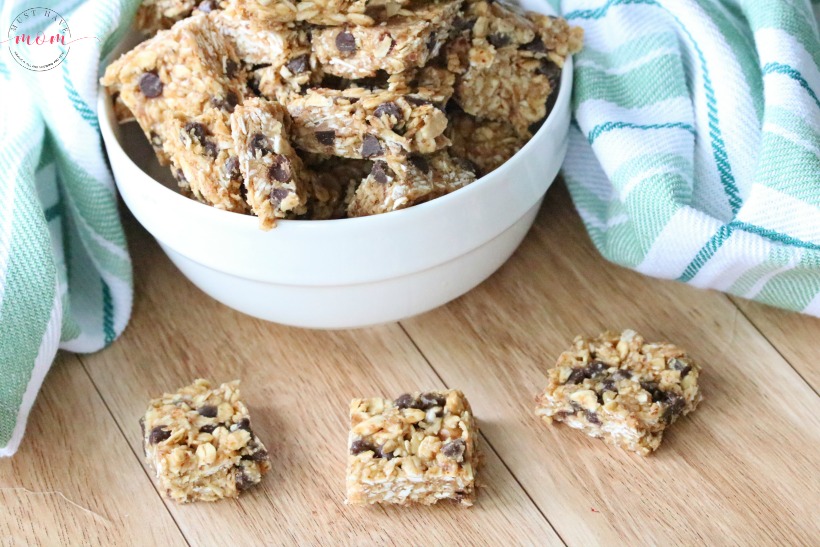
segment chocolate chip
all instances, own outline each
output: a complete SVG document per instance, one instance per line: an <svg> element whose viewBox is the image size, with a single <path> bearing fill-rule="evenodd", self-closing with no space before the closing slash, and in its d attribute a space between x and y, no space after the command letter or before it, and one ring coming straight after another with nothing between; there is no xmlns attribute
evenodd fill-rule
<svg viewBox="0 0 820 547"><path fill-rule="evenodd" d="M461 32L467 30L471 30L476 23L476 19L474 18L465 19L461 17L458 17L454 20L453 25L457 32Z"/></svg>
<svg viewBox="0 0 820 547"><path fill-rule="evenodd" d="M479 172L479 167L471 160L467 158L454 158L457 162L465 171L469 171L477 175Z"/></svg>
<svg viewBox="0 0 820 547"><path fill-rule="evenodd" d="M521 46L521 50L529 51L535 53L542 53L546 52L546 48L541 37L537 35L533 40L528 43Z"/></svg>
<svg viewBox="0 0 820 547"><path fill-rule="evenodd" d="M667 393L659 388L659 384L657 382L649 381L639 382L642 388L651 394L653 402L657 402L665 400L667 396Z"/></svg>
<svg viewBox="0 0 820 547"><path fill-rule="evenodd" d="M199 428L199 432L202 433L206 433L210 434L219 426L215 424L206 424Z"/></svg>
<svg viewBox="0 0 820 547"><path fill-rule="evenodd" d="M414 106L422 106L430 104L434 104L432 102L426 99L420 97L410 96L406 96L405 99L406 101Z"/></svg>
<svg viewBox="0 0 820 547"><path fill-rule="evenodd" d="M254 480L249 476L245 472L243 467L237 464L236 468L237 470L235 479L237 491L242 491L246 490L256 484Z"/></svg>
<svg viewBox="0 0 820 547"><path fill-rule="evenodd" d="M441 451L444 456L451 459L456 460L463 458L464 453L466 449L466 445L463 439L459 439L447 442L443 445Z"/></svg>
<svg viewBox="0 0 820 547"><path fill-rule="evenodd" d="M205 13L209 13L214 10L218 9L218 3L214 0L204 0L198 5L197 9Z"/></svg>
<svg viewBox="0 0 820 547"><path fill-rule="evenodd" d="M376 117L389 116L395 118L397 122L400 122L403 118L402 112L398 105L394 102L390 101L381 104L375 109L374 114Z"/></svg>
<svg viewBox="0 0 820 547"><path fill-rule="evenodd" d="M332 146L335 140L336 134L335 130L332 129L328 130L316 131L315 134L316 139L320 144L328 146Z"/></svg>
<svg viewBox="0 0 820 547"><path fill-rule="evenodd" d="M242 456L241 459L247 461L254 461L259 462L267 460L270 457L267 451L263 449L259 449L252 452L248 454Z"/></svg>
<svg viewBox="0 0 820 547"><path fill-rule="evenodd" d="M584 413L588 421L593 424L600 425L601 421L597 414L593 411L588 410Z"/></svg>
<svg viewBox="0 0 820 547"><path fill-rule="evenodd" d="M567 379L566 384L577 384L582 382L587 376L587 370L585 366L581 368L574 368Z"/></svg>
<svg viewBox="0 0 820 547"><path fill-rule="evenodd" d="M591 378L605 371L608 367L605 363L598 361L594 361L585 367L575 368L570 375L566 383L569 384L577 384L583 382L584 379Z"/></svg>
<svg viewBox="0 0 820 547"><path fill-rule="evenodd" d="M404 393L395 399L394 403L399 409L414 408L419 408L419 402L413 396L408 393Z"/></svg>
<svg viewBox="0 0 820 547"><path fill-rule="evenodd" d="M263 156L266 154L271 153L272 151L269 146L269 142L266 136L261 133L256 133L251 139L249 146L249 151L251 155L255 156L257 151L260 151Z"/></svg>
<svg viewBox="0 0 820 547"><path fill-rule="evenodd" d="M218 155L218 149L217 144L210 140L204 140L203 147L205 151L206 155L211 156L209 157L216 158Z"/></svg>
<svg viewBox="0 0 820 547"><path fill-rule="evenodd" d="M378 454L376 447L371 443L362 439L356 439L351 443L350 448L350 454L355 456L364 452L371 451L375 452L373 454Z"/></svg>
<svg viewBox="0 0 820 547"><path fill-rule="evenodd" d="M377 138L369 134L364 136L363 141L361 152L362 157L366 159L376 156L382 155L384 151L379 142Z"/></svg>
<svg viewBox="0 0 820 547"><path fill-rule="evenodd" d="M669 365L672 370L680 371L680 377L683 378L687 376L692 369L691 365L680 359L674 358L670 360Z"/></svg>
<svg viewBox="0 0 820 547"><path fill-rule="evenodd" d="M627 371L622 369L618 369L609 377L616 382L626 379L631 379L631 374Z"/></svg>
<svg viewBox="0 0 820 547"><path fill-rule="evenodd" d="M247 189L244 183L245 182L241 182L239 188L239 193L242 200L243 201L247 201Z"/></svg>
<svg viewBox="0 0 820 547"><path fill-rule="evenodd" d="M156 98L163 94L163 84L156 72L144 72L141 76L138 82L138 85L143 95L148 98Z"/></svg>
<svg viewBox="0 0 820 547"><path fill-rule="evenodd" d="M225 69L226 75L230 78L234 78L239 68L238 63L232 59L227 59L225 65Z"/></svg>
<svg viewBox="0 0 820 547"><path fill-rule="evenodd" d="M488 36L488 41L496 48L501 48L505 46L510 44L511 40L509 36L505 34L501 33L496 33Z"/></svg>
<svg viewBox="0 0 820 547"><path fill-rule="evenodd" d="M673 392L666 392L664 401L666 408L662 415L662 419L668 423L671 423L676 417L682 413L685 405L685 399L680 395Z"/></svg>
<svg viewBox="0 0 820 547"><path fill-rule="evenodd" d="M408 159L413 166L420 171L425 174L429 173L430 169L429 165L426 159L422 155L418 154L411 154Z"/></svg>
<svg viewBox="0 0 820 547"><path fill-rule="evenodd" d="M426 46L429 52L433 52L437 44L437 34L433 31L428 38L427 43L426 41Z"/></svg>
<svg viewBox="0 0 820 547"><path fill-rule="evenodd" d="M427 392L420 395L420 403L423 410L427 410L428 409L436 406L443 407L446 402L446 397L440 394L433 392Z"/></svg>
<svg viewBox="0 0 820 547"><path fill-rule="evenodd" d="M356 45L355 38L352 33L345 30L336 35L335 42L336 47L340 52L347 53L352 53L356 51Z"/></svg>
<svg viewBox="0 0 820 547"><path fill-rule="evenodd" d="M390 170L387 165L384 161L375 161L371 169L371 174L375 181L383 184L387 183L388 179L388 173Z"/></svg>
<svg viewBox="0 0 820 547"><path fill-rule="evenodd" d="M204 142L208 133L208 132L204 125L200 123L196 122L187 122L184 126L184 131L200 144Z"/></svg>
<svg viewBox="0 0 820 547"><path fill-rule="evenodd" d="M239 430L241 429L247 431L252 434L252 432L250 424L250 420L248 418L244 418L237 423L234 429L235 430Z"/></svg>
<svg viewBox="0 0 820 547"><path fill-rule="evenodd" d="M286 65L288 69L294 74L299 74L304 72L307 70L309 63L309 57L306 53L290 60Z"/></svg>
<svg viewBox="0 0 820 547"><path fill-rule="evenodd" d="M171 436L171 432L163 427L165 426L155 426L151 431L149 437L149 444L157 444L167 439Z"/></svg>
<svg viewBox="0 0 820 547"><path fill-rule="evenodd" d="M176 169L174 173L174 177L178 182L179 183L183 185L187 184L187 179L184 174L184 172L180 169Z"/></svg>
<svg viewBox="0 0 820 547"><path fill-rule="evenodd" d="M603 381L602 390L605 391L617 392L618 390L616 386L615 381L610 377Z"/></svg>
<svg viewBox="0 0 820 547"><path fill-rule="evenodd" d="M216 406L212 405L203 405L196 410L202 416L208 418L213 418L217 416L218 410Z"/></svg>
<svg viewBox="0 0 820 547"><path fill-rule="evenodd" d="M225 161L224 168L225 172L230 180L241 180L241 173L240 169L239 160L236 156L231 156Z"/></svg>
<svg viewBox="0 0 820 547"><path fill-rule="evenodd" d="M275 188L271 191L270 198L271 203L275 206L279 206L284 199L288 197L291 193L289 189L283 188Z"/></svg>
<svg viewBox="0 0 820 547"><path fill-rule="evenodd" d="M291 162L288 158L278 153L274 158L271 166L268 172L269 177L279 182L284 183L290 181L292 176Z"/></svg>

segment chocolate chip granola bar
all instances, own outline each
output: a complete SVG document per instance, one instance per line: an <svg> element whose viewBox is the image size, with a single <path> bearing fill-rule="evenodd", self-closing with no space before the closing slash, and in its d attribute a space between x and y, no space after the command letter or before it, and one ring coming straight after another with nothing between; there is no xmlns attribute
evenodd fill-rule
<svg viewBox="0 0 820 547"><path fill-rule="evenodd" d="M229 115L225 110L217 108L209 108L202 114L189 117L182 116L171 118L162 125L159 133L164 136L163 151L170 159L174 175L180 186L191 193L194 198L220 209L236 212L245 212L248 208L243 196L244 188L229 124Z"/></svg>
<svg viewBox="0 0 820 547"><path fill-rule="evenodd" d="M529 12L522 12L506 3L468 0L463 19L458 23L462 33L447 46L448 68L459 74L456 90L456 98L465 112L480 118L511 123L521 136L528 138L532 132L530 126L542 120L547 115L547 101L557 85L557 77L566 57L580 50L583 33L582 29L569 26L565 20Z"/></svg>
<svg viewBox="0 0 820 547"><path fill-rule="evenodd" d="M323 65L325 71L344 78L355 79L375 76L379 70L394 74L425 66L428 60L436 56L449 35L449 30L461 4L461 0L452 0L421 6L405 16L397 16L379 25L370 27L356 26L334 27L316 30L313 34L313 48L318 59Z"/></svg>
<svg viewBox="0 0 820 547"><path fill-rule="evenodd" d="M472 183L475 179L475 167L460 159L451 157L446 150L431 155L411 154L406 157L374 161L369 175L361 182L348 208L348 216L355 217L378 214L409 207L445 195Z"/></svg>
<svg viewBox="0 0 820 547"><path fill-rule="evenodd" d="M477 426L468 402L460 391L450 390L400 395L395 401L380 398L354 399L350 406L350 430L348 446L347 483L347 503L354 504L390 503L406 505L411 503L433 504L443 499L455 500L466 506L472 505L475 494L475 476L479 462L477 447Z"/></svg>
<svg viewBox="0 0 820 547"><path fill-rule="evenodd" d="M408 153L430 153L450 145L449 140L443 135L448 119L443 111L428 101L385 90L371 90L363 88L350 88L342 90L316 88L307 90L305 94L295 97L286 105L294 123L294 139L298 147L309 152L358 159L382 158L386 156L402 156Z"/></svg>
<svg viewBox="0 0 820 547"><path fill-rule="evenodd" d="M277 103L256 98L247 101L235 109L230 119L234 149L238 156L238 167L244 179L247 190L247 202L259 219L261 229L272 229L276 220L306 213L310 181L301 161L289 143L286 125L287 111Z"/></svg>
<svg viewBox="0 0 820 547"><path fill-rule="evenodd" d="M549 370L549 385L537 398L536 413L549 423L555 420L585 432L590 436L603 438L606 442L647 456L660 446L664 430L680 417L694 411L701 399L698 383L700 368L682 349L667 343L646 343L641 336L628 329L619 335L607 332L596 338L576 337L571 349L561 354L555 367Z"/></svg>
<svg viewBox="0 0 820 547"><path fill-rule="evenodd" d="M251 428L247 407L241 400L237 380L214 388L207 380L199 379L190 385L151 401L141 423L146 461L154 470L161 494L178 502L213 501L233 497L261 481L262 477L270 468L268 452Z"/></svg>
<svg viewBox="0 0 820 547"><path fill-rule="evenodd" d="M136 119L154 148L162 165L168 163L168 157L163 148L166 137L163 130L168 119L176 117L197 117L212 107L229 111L244 99L245 88L241 81L241 66L234 47L214 26L205 14L197 14L179 22L171 29L157 33L153 38L141 43L108 66L101 81L130 111Z"/></svg>

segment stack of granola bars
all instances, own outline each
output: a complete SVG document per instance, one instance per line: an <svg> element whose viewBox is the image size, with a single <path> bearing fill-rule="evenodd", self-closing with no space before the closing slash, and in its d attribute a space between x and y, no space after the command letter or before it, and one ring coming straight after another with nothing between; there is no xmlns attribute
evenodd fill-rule
<svg viewBox="0 0 820 547"><path fill-rule="evenodd" d="M217 208L259 216L261 228L270 229L279 218L324 219L371 215L409 207L457 190L500 166L527 142L549 111L564 60L581 47L582 31L558 19L483 0L206 0L197 5L190 0L145 0L137 15L137 25L151 37L112 63L101 81L112 93L120 122L136 119L152 144L161 163L170 166L182 190L192 197Z"/></svg>

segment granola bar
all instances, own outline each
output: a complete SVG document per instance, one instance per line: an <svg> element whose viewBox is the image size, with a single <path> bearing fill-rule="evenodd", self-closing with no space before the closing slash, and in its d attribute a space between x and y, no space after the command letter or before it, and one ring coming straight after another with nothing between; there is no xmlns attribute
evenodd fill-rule
<svg viewBox="0 0 820 547"><path fill-rule="evenodd" d="M450 152L453 156L467 160L476 166L476 175L483 176L495 170L509 159L526 144L527 140L519 135L510 123L500 121L480 120L463 112L457 112L450 115L450 121L447 134L453 143Z"/></svg>
<svg viewBox="0 0 820 547"><path fill-rule="evenodd" d="M108 66L101 82L134 116L154 148L162 165L168 163L168 157L163 151L164 140L163 127L167 119L177 116L194 117L213 107L229 110L244 99L245 87L240 81L241 68L234 47L214 27L206 15L199 13L179 22L172 29L163 31L123 55Z"/></svg>
<svg viewBox="0 0 820 547"><path fill-rule="evenodd" d="M510 121L522 137L529 137L531 133L530 125L542 120L547 114L547 101L557 85L557 76L567 56L580 50L583 34L582 29L569 26L565 20L529 12L523 13L505 3L481 0L468 3L463 20L458 23L463 32L449 44L447 54L448 68L460 74L456 88L456 97L461 107L471 115L497 121Z"/></svg>
<svg viewBox="0 0 820 547"><path fill-rule="evenodd" d="M383 213L405 208L434 199L459 189L474 181L476 177L472 166L456 158L451 157L446 150L427 156L412 154L405 158L391 158L374 161L371 172L358 188L348 208L349 217L357 217Z"/></svg>
<svg viewBox="0 0 820 547"><path fill-rule="evenodd" d="M412 11L411 15L394 17L385 23L372 27L352 26L325 28L313 32L313 46L315 54L326 72L345 78L356 79L375 76L379 70L394 74L427 65L428 60L436 56L448 37L450 28L461 4L461 0L452 0L447 2L426 5Z"/></svg>
<svg viewBox="0 0 820 547"><path fill-rule="evenodd" d="M259 216L260 228L267 230L273 228L277 218L286 218L305 213L310 183L309 175L305 172L301 160L290 145L286 128L287 112L280 104L260 99L254 98L237 107L230 118L234 148L239 158L238 167L245 180L247 191L247 201L255 215Z"/></svg>
<svg viewBox="0 0 820 547"><path fill-rule="evenodd" d="M152 400L141 422L146 461L154 470L161 494L178 502L213 501L237 496L243 491L260 482L263 476L270 468L268 452L251 428L248 410L240 397L238 380L213 388L207 380L200 379L176 392Z"/></svg>
<svg viewBox="0 0 820 547"><path fill-rule="evenodd" d="M701 399L698 383L700 368L682 349L667 343L646 343L642 337L630 329L619 335L607 332L596 338L576 337L571 349L561 354L555 367L549 371L549 384L543 393L538 396L536 413L549 423L555 420L581 430L593 437L600 437L610 444L647 456L659 447L664 430L680 417L694 411Z"/></svg>
<svg viewBox="0 0 820 547"><path fill-rule="evenodd" d="M158 30L168 29L172 27L174 23L189 16L198 2L198 0L143 0L136 13L135 20L137 28L146 34L151 35L155 34Z"/></svg>
<svg viewBox="0 0 820 547"><path fill-rule="evenodd" d="M175 177L182 188L188 190L196 199L220 209L236 212L247 212L247 206L243 196L245 191L229 123L229 114L221 109L209 108L202 114L190 117L177 117L166 121L159 133L165 136L163 150L170 159Z"/></svg>
<svg viewBox="0 0 820 547"><path fill-rule="evenodd" d="M431 153L451 144L443 134L447 124L447 119L443 111L426 100L389 91L354 88L339 90L318 88L309 90L302 96L296 96L286 104L294 123L294 138L298 147L305 151L356 159L382 158L388 156L400 156L408 152Z"/></svg>
<svg viewBox="0 0 820 547"><path fill-rule="evenodd" d="M312 24L331 26L350 24L355 25L370 26L399 12L404 5L409 4L411 0L234 0L237 8L244 18L266 22L282 22L305 21Z"/></svg>
<svg viewBox="0 0 820 547"><path fill-rule="evenodd" d="M443 499L455 500L466 506L472 505L475 494L475 476L479 463L477 448L477 426L468 402L460 391L449 390L400 395L395 401L380 398L354 399L350 406L350 430L348 443L347 486L347 502L353 504L393 503L404 505L412 503L433 504Z"/></svg>
<svg viewBox="0 0 820 547"><path fill-rule="evenodd" d="M308 29L298 25L281 23L255 23L241 17L234 5L230 5L224 9L211 11L208 15L216 28L232 42L240 59L249 65L274 65L280 67L295 59L305 56L309 57L311 50Z"/></svg>

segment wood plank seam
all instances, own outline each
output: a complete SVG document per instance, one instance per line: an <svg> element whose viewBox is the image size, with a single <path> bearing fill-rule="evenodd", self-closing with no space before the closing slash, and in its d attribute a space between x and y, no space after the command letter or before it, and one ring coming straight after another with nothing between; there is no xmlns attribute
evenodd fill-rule
<svg viewBox="0 0 820 547"><path fill-rule="evenodd" d="M486 436L480 429L480 417L475 417L478 421L480 437L485 445L496 455L507 471L525 494L529 500L546 521L563 544L568 547L567 543L547 516L539 505L535 501L530 493L505 461ZM459 389L450 387L438 371L405 328L401 321L398 324L402 331L442 384L448 389ZM469 400L469 394L465 394L468 400Z"/></svg>
<svg viewBox="0 0 820 547"><path fill-rule="evenodd" d="M167 500L160 494L155 482L141 462L141 456L134 452L120 424L114 415L108 403L88 370L81 354L76 354L84 373L91 383L103 404L129 450L136 458L138 467L142 470L144 475L161 501L163 506L176 527L179 531L182 538L189 547L192 545L185 533L170 510L167 504Z"/></svg>
<svg viewBox="0 0 820 547"><path fill-rule="evenodd" d="M729 301L755 330L760 334L773 349L789 366L802 381L820 398L820 393L811 382L809 382L778 347L767 335L754 319L747 314L738 304L734 299L740 297L734 297L729 295L725 295Z"/></svg>

